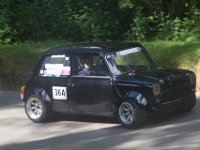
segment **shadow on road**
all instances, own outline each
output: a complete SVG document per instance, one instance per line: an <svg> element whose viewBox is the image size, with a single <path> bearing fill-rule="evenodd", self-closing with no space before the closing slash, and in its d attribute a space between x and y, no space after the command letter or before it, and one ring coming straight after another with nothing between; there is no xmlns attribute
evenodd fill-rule
<svg viewBox="0 0 200 150"><path fill-rule="evenodd" d="M147 119L145 125L141 128L150 128L152 127L166 125L166 123L176 122L177 119L179 122L180 123L195 120L199 120L200 118L200 116L199 115L195 115L196 113L200 113L198 109L200 106L200 102L198 99L195 108L189 112L183 113L173 112L166 114L155 114L147 117ZM99 117L95 116L77 115L73 115L59 114L55 114L53 118L50 122L69 121L85 122L98 123L102 123L117 124L119 123L117 118L113 117Z"/></svg>
<svg viewBox="0 0 200 150"><path fill-rule="evenodd" d="M142 129L151 128L160 126L173 123L178 121L178 123L181 123L200 119L200 116L194 114L200 113L198 109L200 106L200 101L198 100L194 109L189 112L183 113L173 112L166 114L155 114L147 117L147 119L145 125L140 128ZM54 114L52 119L48 122L46 123L51 123L55 122L66 121L85 122L96 123L115 124L119 124L119 122L117 118L115 117L105 117L95 116L79 115L59 114L61 113L57 114Z"/></svg>
<svg viewBox="0 0 200 150"><path fill-rule="evenodd" d="M42 140L27 142L2 146L0 146L0 149L5 150L19 150L38 149L46 149L50 150L59 149L65 149L69 150L74 149L80 149L84 150L89 149L101 149L107 147L111 147L120 144L121 142L125 142L130 138L127 136L119 136L120 134L124 134L129 133L129 131L118 127L113 127L109 128L106 128L97 130L89 131L85 131L78 133L61 136ZM112 141L109 140L113 139L112 140Z"/></svg>
<svg viewBox="0 0 200 150"><path fill-rule="evenodd" d="M52 118L51 122L68 121L73 121L84 122L99 123L106 123L113 124L118 123L118 120L116 118L112 117L105 117L95 116L79 115L73 115L59 114L55 114L53 120Z"/></svg>
<svg viewBox="0 0 200 150"><path fill-rule="evenodd" d="M24 137L26 140L19 142L20 141L14 143L0 146L0 149L5 150L26 150L33 149L52 150L57 149L59 150L64 149L71 150L82 149L80 150L89 149L127 149L141 150L141 148L146 150L157 149L165 150L168 149L178 150L181 149L199 149L200 129L200 110L198 109L200 106L200 102L198 99L196 106L191 112L187 113L173 113L166 115L155 115L147 118L147 121L145 125L139 129L125 129L120 126L116 118L104 117L95 117L79 115L57 115L55 119L50 122L51 127L48 127L48 123L44 124L37 125L31 133L38 134L45 134L37 132L48 129L49 131L56 123L59 128L59 122L63 122L65 127L65 120L67 125L74 125L73 121L80 122L98 123L109 124L115 124L108 127L103 125L90 129L84 129L78 130L79 126L73 128L75 131L77 127L77 132L66 133L52 137L47 137L39 138L33 141L30 134L28 137ZM25 123L24 126L35 126L30 123ZM17 101L10 104L15 105L21 103ZM4 102L5 105L0 105L1 106L7 106L8 103ZM67 124L67 121L72 121L70 124ZM84 124L86 125L90 127L90 124ZM16 92L12 94L16 96ZM64 128L64 130L69 128Z"/></svg>
<svg viewBox="0 0 200 150"><path fill-rule="evenodd" d="M20 96L19 92L11 91L0 91L0 108L3 107L13 107L14 105L19 106L17 105L22 105L22 100L20 100Z"/></svg>
<svg viewBox="0 0 200 150"><path fill-rule="evenodd" d="M118 126L103 128L87 131L82 131L77 133L67 134L60 136L44 139L19 143L15 143L7 145L1 146L0 145L0 149L5 150L20 150L37 149L52 150L57 149L61 150L62 149L72 150L81 149L81 150L88 149L86 150L93 149L114 149L118 148L119 149L123 149L123 146L129 146L125 149L133 149L135 150L143 148L150 149L150 146L159 148L161 147L165 149L173 149L175 150L184 149L182 141L186 140L191 142L186 146L191 147L199 143L197 136L199 132L200 128L199 124L200 118L199 116L198 121L189 120L183 124L176 120L180 117L184 117L181 115L177 117L173 117L172 119L177 121L171 121L168 124L167 121L161 120L163 128L159 124L155 125L150 123L143 128L136 130L125 129ZM175 145L175 147L170 147L171 145ZM159 122L156 119L155 123Z"/></svg>

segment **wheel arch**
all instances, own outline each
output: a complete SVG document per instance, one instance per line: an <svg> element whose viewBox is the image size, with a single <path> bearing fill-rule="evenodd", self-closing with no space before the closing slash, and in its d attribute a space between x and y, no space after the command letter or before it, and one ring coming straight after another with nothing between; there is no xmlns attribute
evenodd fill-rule
<svg viewBox="0 0 200 150"><path fill-rule="evenodd" d="M50 105L51 103L52 105L52 99L51 101L50 97L46 91L42 88L30 88L26 89L25 93L24 102L30 97L36 95L40 97L42 101Z"/></svg>
<svg viewBox="0 0 200 150"><path fill-rule="evenodd" d="M148 102L145 96L139 92L137 91L130 91L128 92L127 92L124 98L127 99L128 99L135 102L140 106L145 107L148 103Z"/></svg>

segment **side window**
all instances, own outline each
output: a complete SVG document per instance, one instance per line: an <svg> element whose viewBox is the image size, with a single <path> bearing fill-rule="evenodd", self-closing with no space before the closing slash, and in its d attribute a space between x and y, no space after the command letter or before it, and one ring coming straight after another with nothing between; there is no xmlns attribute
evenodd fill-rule
<svg viewBox="0 0 200 150"><path fill-rule="evenodd" d="M96 55L78 55L80 56L76 56L76 60L74 61L78 61L74 64L77 64L77 71L75 71L74 75L83 76L105 76L109 75L108 69L107 68L101 57Z"/></svg>
<svg viewBox="0 0 200 150"><path fill-rule="evenodd" d="M52 56L47 56L44 61L40 69L39 76L55 77L66 76L70 75L71 73L70 58L68 56L62 55L50 55Z"/></svg>

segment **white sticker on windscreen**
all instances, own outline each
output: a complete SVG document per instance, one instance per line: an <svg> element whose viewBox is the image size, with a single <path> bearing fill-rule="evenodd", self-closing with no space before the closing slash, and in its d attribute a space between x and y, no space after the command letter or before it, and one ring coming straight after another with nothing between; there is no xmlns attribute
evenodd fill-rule
<svg viewBox="0 0 200 150"><path fill-rule="evenodd" d="M53 99L58 100L67 100L67 88L66 87L54 86L53 85L52 90Z"/></svg>

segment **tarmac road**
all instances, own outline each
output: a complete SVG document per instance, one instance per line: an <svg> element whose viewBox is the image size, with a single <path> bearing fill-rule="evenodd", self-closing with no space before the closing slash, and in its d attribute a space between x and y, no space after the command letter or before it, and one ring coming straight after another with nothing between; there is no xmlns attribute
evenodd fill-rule
<svg viewBox="0 0 200 150"><path fill-rule="evenodd" d="M128 150L165 150L169 149L178 150L200 150L200 103L199 99L196 106L191 112L182 114L172 114L165 116L157 117L159 116L149 117L146 123L142 128L135 130L125 129L120 126L114 118L85 117L81 116L66 117L62 116L49 123L37 124L31 122L26 116L23 108L23 104L19 97L19 93L10 91L0 91L0 150L71 150L82 149L80 150L109 149L119 150L123 149Z"/></svg>

